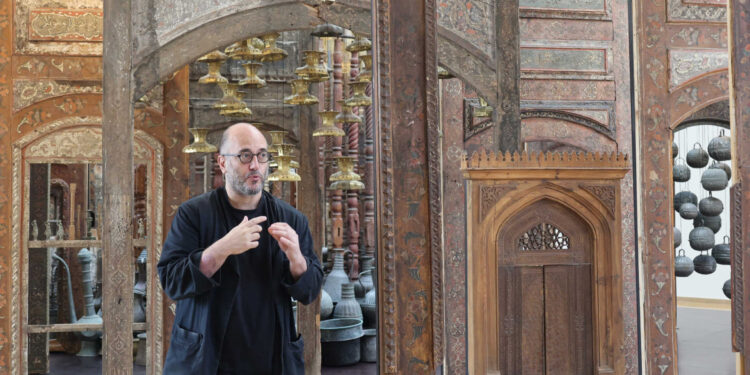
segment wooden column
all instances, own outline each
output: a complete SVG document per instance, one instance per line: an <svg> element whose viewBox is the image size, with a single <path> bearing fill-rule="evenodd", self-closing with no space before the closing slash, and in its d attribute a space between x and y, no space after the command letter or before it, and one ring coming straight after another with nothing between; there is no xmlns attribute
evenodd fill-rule
<svg viewBox="0 0 750 375"><path fill-rule="evenodd" d="M750 100L750 60L746 53L750 48L750 2L733 0L729 2L729 32L731 36L730 55L731 78L730 76L731 104L733 118L731 131L732 147L732 175L736 176L731 195L731 233L732 255L732 318L734 346L742 355L744 369L750 368L750 305L747 301L747 296L750 289L750 276L743 270L745 262L750 264L750 253L746 250L750 241L750 190L748 186L750 179L750 168L743 167L750 161Z"/></svg>
<svg viewBox="0 0 750 375"><path fill-rule="evenodd" d="M355 190L349 190L347 193L347 230L348 248L352 253L352 261L349 273L350 279L355 280L359 278L359 239L360 235L359 208L359 193ZM349 123L346 125L347 141L347 156L355 157L354 172L358 172L359 140L359 123ZM358 53L352 53L351 60L350 77L353 82L359 74L359 62ZM353 113L358 114L359 109L353 109ZM349 90L348 95L352 95L354 90Z"/></svg>
<svg viewBox="0 0 750 375"><path fill-rule="evenodd" d="M365 255L375 257L375 235L375 203L374 196L375 192L376 176L374 158L374 134L373 113L372 106L368 106L364 112L363 119L365 127L364 158L365 161L363 174L363 178L365 185L363 197L364 207L364 214L362 222L364 226L364 251ZM373 93L371 84L366 91L367 95L372 97ZM375 100L372 105L378 105ZM373 278L375 277L373 271Z"/></svg>
<svg viewBox="0 0 750 375"><path fill-rule="evenodd" d="M436 17L434 0L418 1L401 1L379 0L374 3L373 22L376 26L374 54L376 58L374 87L376 100L378 173L378 207L379 221L378 284L380 291L378 295L380 368L385 373L425 374L435 373L442 361L442 281L440 277L442 260L439 136L437 105Z"/></svg>
<svg viewBox="0 0 750 375"><path fill-rule="evenodd" d="M344 229L342 191L340 190L331 191L331 237L334 250L343 251L344 247ZM342 40L337 38L334 42L333 63L333 107L335 111L341 111L341 106L337 101L343 98L343 89L342 84L343 74L342 70L343 50L343 44ZM342 155L342 137L331 137L332 143L329 156L333 164L335 158ZM327 187L331 182L327 179L325 183ZM338 128L342 126L342 123L337 123Z"/></svg>
<svg viewBox="0 0 750 375"><path fill-rule="evenodd" d="M134 279L131 253L133 248L131 218L133 207L133 110L132 63L133 45L132 41L131 0L104 0L103 85L104 92L102 129L103 155L103 228L102 232L103 258L103 305L111 308L103 311L103 374L131 374L133 366L132 345L132 313L133 303L132 290Z"/></svg>
<svg viewBox="0 0 750 375"><path fill-rule="evenodd" d="M163 106L165 127L158 128L166 133L163 139L169 140L166 145L164 156L166 160L164 178L164 193L163 228L162 233L165 241L170 228L172 220L180 204L189 198L189 185L185 182L189 181L189 155L182 152L182 148L189 143L190 135L188 131L189 123L189 67L185 66L176 73L174 77L164 84L163 92L164 101ZM161 345L162 351L162 358L166 358L173 323L174 315L169 307L173 302L167 298L163 298L163 325L161 335L163 341ZM152 277L156 277L155 265L159 258L152 258ZM162 367L162 363L154 363L158 367ZM204 180L203 174L200 179ZM208 172L204 168L204 173Z"/></svg>
<svg viewBox="0 0 750 375"><path fill-rule="evenodd" d="M0 38L0 91L0 174L4 177L0 179L0 229L0 271L0 324L0 373L9 374L12 367L18 375L21 357L14 338L11 334L13 327L17 327L20 322L12 321L18 317L11 310L11 267L16 266L11 258L11 238L9 229L11 225L11 179L6 177L11 175L11 139L9 126L11 121L12 99L12 67L9 63L13 49L13 28L12 24L13 4L12 0L0 0L0 21Z"/></svg>
<svg viewBox="0 0 750 375"><path fill-rule="evenodd" d="M497 105L495 109L496 126L494 128L494 135L495 145L498 150L514 152L522 149L520 109L520 43L519 20L519 0L510 0L497 7L496 14L495 31L496 48L495 53L496 59L497 95Z"/></svg>

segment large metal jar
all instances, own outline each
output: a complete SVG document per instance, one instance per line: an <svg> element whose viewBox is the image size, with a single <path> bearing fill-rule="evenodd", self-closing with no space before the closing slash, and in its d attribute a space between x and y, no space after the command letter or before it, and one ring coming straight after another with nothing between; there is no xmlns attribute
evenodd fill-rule
<svg viewBox="0 0 750 375"><path fill-rule="evenodd" d="M679 152L679 148L676 142L673 142L672 149L672 157L675 158L678 154Z"/></svg>
<svg viewBox="0 0 750 375"><path fill-rule="evenodd" d="M322 364L328 366L341 366L352 365L360 361L361 355L361 347L360 340L364 334L362 327L362 320L353 318L344 318L342 319L331 319L320 322L321 344L321 356Z"/></svg>
<svg viewBox="0 0 750 375"><path fill-rule="evenodd" d="M679 163L675 163L673 167L673 181L678 182L685 182L689 181L691 174L689 167L687 165Z"/></svg>
<svg viewBox="0 0 750 375"><path fill-rule="evenodd" d="M695 227L704 226L710 228L714 233L718 233L721 227L721 216L706 216L699 213L697 217L693 221L693 226Z"/></svg>
<svg viewBox="0 0 750 375"><path fill-rule="evenodd" d="M727 298L731 299L731 279L728 279L724 284L722 289L724 294Z"/></svg>
<svg viewBox="0 0 750 375"><path fill-rule="evenodd" d="M690 202L696 205L698 204L698 200L696 195L689 191L682 191L674 195L673 203L675 211L679 212L679 210L682 204Z"/></svg>
<svg viewBox="0 0 750 375"><path fill-rule="evenodd" d="M718 264L726 265L730 265L731 261L731 253L730 246L728 242L729 238L728 236L724 236L724 242L720 244L716 244L712 249L711 255L713 256Z"/></svg>
<svg viewBox="0 0 750 375"><path fill-rule="evenodd" d="M721 214L723 210L723 204L721 200L712 196L710 196L700 200L698 207L701 214L705 216L717 216Z"/></svg>
<svg viewBox="0 0 750 375"><path fill-rule="evenodd" d="M674 227L674 232L673 236L674 242L674 248L677 248L682 242L681 231L676 227Z"/></svg>
<svg viewBox="0 0 750 375"><path fill-rule="evenodd" d="M709 167L709 169L720 169L724 171L727 175L727 179L731 181L732 171L731 172L731 167L726 163L720 162L716 162L715 160Z"/></svg>
<svg viewBox="0 0 750 375"><path fill-rule="evenodd" d="M716 261L713 257L709 255L704 255L702 254L695 257L693 261L694 265L695 272L706 275L711 274L716 271L717 265Z"/></svg>
<svg viewBox="0 0 750 375"><path fill-rule="evenodd" d="M695 204L689 202L682 204L682 205L679 210L679 212L680 216L684 219L691 220L697 217L698 213L698 206L697 208Z"/></svg>
<svg viewBox="0 0 750 375"><path fill-rule="evenodd" d="M715 243L714 232L710 228L702 226L693 228L689 235L689 242L691 247L695 250L708 250L712 248Z"/></svg>
<svg viewBox="0 0 750 375"><path fill-rule="evenodd" d="M719 136L712 139L711 140L708 145L708 154L714 159L720 161L731 160L731 146L730 137L725 136L722 129Z"/></svg>
<svg viewBox="0 0 750 375"><path fill-rule="evenodd" d="M694 270L693 260L686 256L684 249L680 249L677 256L675 258L675 276L680 277L686 277L692 274Z"/></svg>
<svg viewBox="0 0 750 375"><path fill-rule="evenodd" d="M321 320L328 319L331 315L333 311L334 307L333 302L329 294L324 290L321 291L320 306L320 316Z"/></svg>
<svg viewBox="0 0 750 375"><path fill-rule="evenodd" d="M356 301L354 293L354 285L351 283L341 284L341 299L335 306L333 314L333 318L352 318L363 319L362 311L358 302Z"/></svg>
<svg viewBox="0 0 750 375"><path fill-rule="evenodd" d="M702 168L707 165L709 160L709 156L707 152L701 147L700 143L696 143L693 149L689 151L686 156L686 160L688 165L693 168Z"/></svg>
<svg viewBox="0 0 750 375"><path fill-rule="evenodd" d="M728 178L726 173L722 169L714 168L710 168L703 171L701 178L701 183L704 189L711 191L718 191L722 190L726 188L728 184Z"/></svg>

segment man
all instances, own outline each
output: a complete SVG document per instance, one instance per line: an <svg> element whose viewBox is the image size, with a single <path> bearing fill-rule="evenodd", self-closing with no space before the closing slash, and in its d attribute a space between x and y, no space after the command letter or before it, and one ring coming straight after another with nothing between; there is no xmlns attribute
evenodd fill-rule
<svg viewBox="0 0 750 375"><path fill-rule="evenodd" d="M269 153L266 139L260 131L250 124L239 123L229 127L223 134L218 162L225 177L225 186L191 199L181 205L174 218L158 265L158 273L166 295L178 302L170 344L164 368L164 374L304 374L302 338L297 335L294 325L290 297L306 305L316 298L320 290L323 274L320 263L313 251L313 245L306 218L291 206L262 190L268 174Z"/></svg>

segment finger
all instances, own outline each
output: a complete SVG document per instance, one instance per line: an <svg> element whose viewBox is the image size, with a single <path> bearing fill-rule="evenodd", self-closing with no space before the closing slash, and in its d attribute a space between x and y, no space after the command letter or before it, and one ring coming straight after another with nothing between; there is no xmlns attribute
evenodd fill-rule
<svg viewBox="0 0 750 375"><path fill-rule="evenodd" d="M259 242L257 241L252 241L249 246L248 249L252 249L256 248L259 244Z"/></svg>
<svg viewBox="0 0 750 375"><path fill-rule="evenodd" d="M255 225L248 228L248 229L250 233L257 233L262 232L263 229L262 226L258 225Z"/></svg>
<svg viewBox="0 0 750 375"><path fill-rule="evenodd" d="M248 221L248 217L246 216L245 215L241 223L244 223Z"/></svg>
<svg viewBox="0 0 750 375"><path fill-rule="evenodd" d="M250 225L254 225L262 223L266 221L268 217L264 216L257 216L259 217L254 217L254 218L249 220L250 224Z"/></svg>

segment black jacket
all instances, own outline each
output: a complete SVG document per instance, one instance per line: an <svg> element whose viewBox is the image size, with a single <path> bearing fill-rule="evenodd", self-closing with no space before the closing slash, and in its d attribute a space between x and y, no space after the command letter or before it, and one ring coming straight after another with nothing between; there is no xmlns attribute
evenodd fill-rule
<svg viewBox="0 0 750 375"><path fill-rule="evenodd" d="M167 296L177 302L176 314L171 335L170 347L164 365L164 374L216 374L221 356L220 352L233 304L235 300L240 270L231 256L210 279L200 272L199 265L203 250L221 238L232 229L229 225L231 207L223 187L191 199L182 204L175 215L158 264L158 272L162 286ZM320 291L323 275L322 268L314 251L307 220L299 211L264 191L263 195L269 225L275 222L286 222L298 233L301 251L307 260L308 269L295 283L289 271L289 262L276 241L269 235L268 243L271 248L273 269L269 287L274 288L276 318L280 326L282 370L283 375L304 374L303 339L295 332L290 296L307 305L316 298Z"/></svg>

